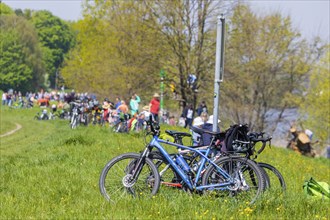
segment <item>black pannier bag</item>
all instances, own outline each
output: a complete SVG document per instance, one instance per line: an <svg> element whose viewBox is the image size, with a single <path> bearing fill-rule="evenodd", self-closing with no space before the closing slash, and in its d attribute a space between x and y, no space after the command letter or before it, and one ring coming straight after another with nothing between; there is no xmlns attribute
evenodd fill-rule
<svg viewBox="0 0 330 220"><path fill-rule="evenodd" d="M224 142L226 151L228 152L245 153L251 149L251 144L249 140L248 133L249 129L247 125L237 124L233 124L226 132L226 134Z"/></svg>

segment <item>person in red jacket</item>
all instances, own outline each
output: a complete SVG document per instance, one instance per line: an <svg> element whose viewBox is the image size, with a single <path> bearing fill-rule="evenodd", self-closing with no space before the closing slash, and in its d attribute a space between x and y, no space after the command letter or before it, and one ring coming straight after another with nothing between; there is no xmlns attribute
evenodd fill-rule
<svg viewBox="0 0 330 220"><path fill-rule="evenodd" d="M153 115L153 119L157 122L159 122L159 116L158 116L160 108L160 102L159 97L160 97L158 93L155 93L151 101L150 102L149 106L151 114Z"/></svg>

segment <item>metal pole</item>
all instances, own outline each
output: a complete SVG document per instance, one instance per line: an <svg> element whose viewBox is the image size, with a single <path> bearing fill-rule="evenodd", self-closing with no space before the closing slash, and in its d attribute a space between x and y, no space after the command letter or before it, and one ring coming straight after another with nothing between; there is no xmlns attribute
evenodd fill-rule
<svg viewBox="0 0 330 220"><path fill-rule="evenodd" d="M163 123L163 112L164 102L163 98L164 88L164 81L165 73L163 69L160 72L161 81L160 88L161 92L160 99L160 113L161 111L160 118L160 123Z"/></svg>
<svg viewBox="0 0 330 220"><path fill-rule="evenodd" d="M225 23L225 19L222 13L218 18L217 26L217 30L216 51L216 63L215 70L214 91L214 97L213 118L213 126L212 131L216 133L218 125L219 109L220 86L220 81L221 83L223 79L224 61L223 63L224 57L224 43Z"/></svg>
<svg viewBox="0 0 330 220"><path fill-rule="evenodd" d="M57 86L58 74L58 69L56 69L55 78L55 90L57 90Z"/></svg>

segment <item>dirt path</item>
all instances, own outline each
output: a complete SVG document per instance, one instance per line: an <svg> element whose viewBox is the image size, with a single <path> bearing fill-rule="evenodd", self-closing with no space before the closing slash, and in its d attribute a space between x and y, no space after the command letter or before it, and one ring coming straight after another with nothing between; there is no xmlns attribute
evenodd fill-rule
<svg viewBox="0 0 330 220"><path fill-rule="evenodd" d="M14 133L23 127L19 124L17 123L14 124L16 124L16 128L15 129L8 132L4 134L0 135L0 137L2 137L10 135Z"/></svg>

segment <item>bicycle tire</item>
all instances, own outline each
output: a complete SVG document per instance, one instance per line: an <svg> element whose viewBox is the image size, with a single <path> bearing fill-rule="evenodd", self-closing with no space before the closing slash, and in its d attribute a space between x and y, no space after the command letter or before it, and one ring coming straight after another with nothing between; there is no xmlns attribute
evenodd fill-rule
<svg viewBox="0 0 330 220"><path fill-rule="evenodd" d="M74 129L77 127L77 117L75 116L73 116L73 118L70 125L71 125L71 128Z"/></svg>
<svg viewBox="0 0 330 220"><path fill-rule="evenodd" d="M131 181L129 178L131 174L134 169L135 164L140 158L140 154L134 153L125 153L114 158L107 163L103 169L100 176L99 183L100 192L106 200L113 202L117 202L121 200L126 198L130 195L134 197L149 196L155 195L158 192L160 184L160 179L159 174L157 168L150 159L146 158L145 163L141 166L143 166L141 172L135 181L129 182Z"/></svg>
<svg viewBox="0 0 330 220"><path fill-rule="evenodd" d="M220 158L214 162L216 164L224 170L235 180L236 180L235 185L227 186L227 189L221 189L211 188L203 192L206 193L212 191L211 195L221 196L229 196L234 198L243 202L247 202L253 204L265 189L265 180L260 167L256 165L256 163L248 159L237 156L228 156ZM228 182L227 181L215 166L211 165L206 170L204 174L203 173L202 185L206 185L222 183Z"/></svg>
<svg viewBox="0 0 330 220"><path fill-rule="evenodd" d="M122 122L119 122L112 127L113 132L119 133L120 131L121 133Z"/></svg>
<svg viewBox="0 0 330 220"><path fill-rule="evenodd" d="M284 178L280 172L273 166L269 164L261 162L258 162L258 165L266 172L269 179L269 186L267 186L273 190L278 191L284 192L285 190L286 192L286 184Z"/></svg>
<svg viewBox="0 0 330 220"><path fill-rule="evenodd" d="M260 170L264 178L265 182L265 189L268 189L270 186L270 179L268 173L265 171L267 170L265 170L260 166L258 167L262 168ZM256 163L257 166L259 164L255 161L253 161Z"/></svg>

